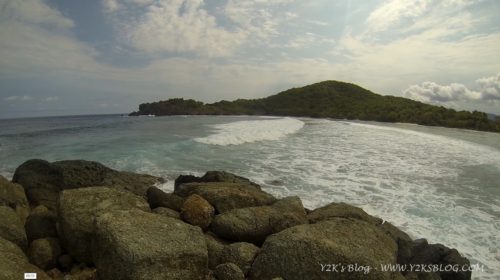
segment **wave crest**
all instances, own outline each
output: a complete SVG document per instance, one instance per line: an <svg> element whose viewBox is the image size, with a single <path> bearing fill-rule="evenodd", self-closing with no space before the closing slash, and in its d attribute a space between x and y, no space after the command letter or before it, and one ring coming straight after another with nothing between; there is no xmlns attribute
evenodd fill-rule
<svg viewBox="0 0 500 280"><path fill-rule="evenodd" d="M205 144L225 146L232 145L238 145L246 143L251 143L266 140L277 140L287 135L292 134L300 130L304 126L304 122L293 118L280 118L278 119L262 120L240 121L224 124L215 125L212 127L216 129L216 133L205 137L193 139L197 142Z"/></svg>

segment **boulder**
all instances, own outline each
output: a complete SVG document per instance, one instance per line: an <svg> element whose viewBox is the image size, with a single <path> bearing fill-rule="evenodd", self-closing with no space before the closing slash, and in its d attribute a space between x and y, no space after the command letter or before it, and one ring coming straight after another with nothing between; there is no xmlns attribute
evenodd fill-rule
<svg viewBox="0 0 500 280"><path fill-rule="evenodd" d="M159 207L152 210L152 212L156 214L162 215L173 218L177 219L181 219L180 214L180 213L172 209L164 207Z"/></svg>
<svg viewBox="0 0 500 280"><path fill-rule="evenodd" d="M211 182L207 183L193 183L183 184L179 186L174 193L182 197L188 197L189 195L196 194L201 196L214 206L217 213L223 213L233 209L256 206L269 205L275 202L276 200L273 196L256 188L246 184L219 182Z"/></svg>
<svg viewBox="0 0 500 280"><path fill-rule="evenodd" d="M51 279L44 271L34 265L30 264L27 257L26 257L21 249L15 244L5 239L0 237L0 279L24 279L24 274L29 272L33 273L37 273L37 280L47 280Z"/></svg>
<svg viewBox="0 0 500 280"><path fill-rule="evenodd" d="M94 187L90 188L84 188L65 190L60 193L58 209L59 227L59 235L63 246L77 261L89 264L93 263L90 249L91 241L94 235L95 230L94 223L95 218L104 213L114 210L119 210L140 209L146 211L150 211L149 204L141 197L133 194L127 191L106 187Z"/></svg>
<svg viewBox="0 0 500 280"><path fill-rule="evenodd" d="M57 232L56 225L57 215L46 207L42 205L40 205L33 209L26 222L25 227L26 232L27 236L29 242L36 239L51 237L58 237Z"/></svg>
<svg viewBox="0 0 500 280"><path fill-rule="evenodd" d="M147 191L147 199L149 204L152 209L160 207L164 207L172 209L179 212L181 208L184 201L182 197L170 193L166 193L158 188L156 187L150 187Z"/></svg>
<svg viewBox="0 0 500 280"><path fill-rule="evenodd" d="M214 233L221 237L229 240L249 242L256 244L262 244L268 235L279 232L287 228L298 225L308 223L305 212L299 197L289 197L281 200L270 206L264 206L236 209L217 215L212 223L211 228Z"/></svg>
<svg viewBox="0 0 500 280"><path fill-rule="evenodd" d="M253 264L250 272L249 279L272 279L278 276L288 280L301 279L389 279L396 277L402 278L399 273L387 273L372 269L368 272L363 268L369 267L378 267L382 264L396 264L397 247L394 241L375 226L367 222L354 219L335 218L321 223L300 225L287 229L268 237ZM357 264L361 271L345 272L328 272L324 266L339 263L347 266Z"/></svg>
<svg viewBox="0 0 500 280"><path fill-rule="evenodd" d="M97 271L95 267L87 267L84 265L77 265L72 268L69 274L65 275L65 276L64 280L96 280L98 279L97 275Z"/></svg>
<svg viewBox="0 0 500 280"><path fill-rule="evenodd" d="M145 279L204 279L207 269L207 248L203 234L200 228L186 224L179 220L138 210L114 211L102 215L96 219L97 234L93 247L93 253L99 279L132 279L136 280Z"/></svg>
<svg viewBox="0 0 500 280"><path fill-rule="evenodd" d="M256 256L260 249L260 248L250 243L242 242L236 242L238 243L233 243L229 245L225 246L220 256L220 263L234 263L240 268L244 275L247 275Z"/></svg>
<svg viewBox="0 0 500 280"><path fill-rule="evenodd" d="M247 185L255 188L261 191L261 187L257 184L252 182L248 179L228 172L222 171L207 171L204 176L200 177L195 176L191 175L180 175L175 181L175 191L182 184L188 183L217 182L221 182L241 184Z"/></svg>
<svg viewBox="0 0 500 280"><path fill-rule="evenodd" d="M73 265L73 258L68 254L63 254L59 256L58 261L59 266L65 271L69 271Z"/></svg>
<svg viewBox="0 0 500 280"><path fill-rule="evenodd" d="M223 251L226 244L215 236L209 233L205 233L205 239L207 247L208 255L208 268L211 269L215 269L217 265L221 264L221 257L222 251Z"/></svg>
<svg viewBox="0 0 500 280"><path fill-rule="evenodd" d="M2 176L0 174L0 206L6 206L10 207L15 210L21 219L22 223L24 223L29 214L29 205L23 188L21 185L10 182Z"/></svg>
<svg viewBox="0 0 500 280"><path fill-rule="evenodd" d="M24 188L30 202L36 205L44 205L51 209L55 209L57 201L58 194L61 190L79 188L98 186L104 186L113 187L126 190L141 196L145 196L147 189L155 184L163 181L162 179L154 176L117 171L96 162L80 160L75 160L59 161L51 163L43 160L33 159L25 162L16 169L13 179L13 182L21 184Z"/></svg>
<svg viewBox="0 0 500 280"><path fill-rule="evenodd" d="M212 205L206 201L203 197L193 194L187 198L184 202L180 213L182 220L190 224L201 227L202 229L206 229L210 224L214 216L215 211Z"/></svg>
<svg viewBox="0 0 500 280"><path fill-rule="evenodd" d="M0 237L5 239L14 243L22 249L26 250L28 244L25 229L20 217L12 208L5 206L0 206Z"/></svg>
<svg viewBox="0 0 500 280"><path fill-rule="evenodd" d="M215 270L215 276L216 276L218 280L245 280L245 275L237 265L233 263L225 263L217 266Z"/></svg>
<svg viewBox="0 0 500 280"><path fill-rule="evenodd" d="M36 265L44 270L49 270L56 267L58 259L62 252L61 248L59 244L59 240L55 238L40 238L42 239L37 239L31 242L28 251L28 257L31 263Z"/></svg>

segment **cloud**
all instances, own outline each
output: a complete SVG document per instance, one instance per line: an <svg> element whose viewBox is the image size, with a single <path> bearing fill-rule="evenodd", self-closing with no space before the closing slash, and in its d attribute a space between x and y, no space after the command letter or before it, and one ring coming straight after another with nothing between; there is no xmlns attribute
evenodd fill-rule
<svg viewBox="0 0 500 280"><path fill-rule="evenodd" d="M496 102L500 101L500 73L495 76L483 78L476 80L477 89L473 90L469 89L465 85L457 83L453 83L449 85L442 85L432 82L425 82L419 85L412 85L402 92L404 96L418 101L442 104L452 103L460 101L477 101Z"/></svg>
<svg viewBox="0 0 500 280"><path fill-rule="evenodd" d="M33 97L26 95L21 96L13 95L15 96L10 96L3 99L6 101L30 101L34 99Z"/></svg>
<svg viewBox="0 0 500 280"><path fill-rule="evenodd" d="M1 0L0 3L1 8L0 13L1 18L6 19L20 21L35 24L45 25L53 27L66 29L75 26L72 20L65 17L58 11L49 7L41 0L25 0L21 1L11 0Z"/></svg>
<svg viewBox="0 0 500 280"><path fill-rule="evenodd" d="M48 96L50 97L46 97L44 100L44 101L49 102L54 102L59 100L59 97L57 96Z"/></svg>
<svg viewBox="0 0 500 280"><path fill-rule="evenodd" d="M367 19L366 23L372 31L377 32L384 31L406 19L413 19L420 16L426 12L429 8L430 0L391 0L385 2L379 7L372 12Z"/></svg>

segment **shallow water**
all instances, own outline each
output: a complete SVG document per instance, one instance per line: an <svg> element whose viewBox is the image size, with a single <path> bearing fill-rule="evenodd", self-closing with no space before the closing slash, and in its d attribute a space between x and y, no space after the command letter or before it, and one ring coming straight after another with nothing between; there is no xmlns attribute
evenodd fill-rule
<svg viewBox="0 0 500 280"><path fill-rule="evenodd" d="M117 116L81 116L69 117L0 120L0 174L10 178L18 165L31 158L40 158L48 160L83 159L99 161L113 168L159 175L169 180L162 188L169 190L173 189L173 180L180 174L202 174L208 170L226 170L249 178L263 185L266 190L277 196L299 195L307 208L316 208L332 201L345 202L361 207L371 214L381 217L395 224L416 238L424 237L433 242L456 248L476 263L485 265L485 271L472 273L475 279L500 279L500 269L500 134L402 124L386 124L371 122L354 122L329 120L258 117L213 116L138 117L134 118Z"/></svg>

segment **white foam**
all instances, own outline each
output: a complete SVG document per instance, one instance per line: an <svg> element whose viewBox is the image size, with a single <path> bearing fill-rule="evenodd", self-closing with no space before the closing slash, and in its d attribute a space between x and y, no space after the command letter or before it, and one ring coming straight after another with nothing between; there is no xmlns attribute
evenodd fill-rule
<svg viewBox="0 0 500 280"><path fill-rule="evenodd" d="M224 146L233 145L238 145L246 143L251 143L266 140L277 140L294 133L300 130L304 126L304 122L293 118L278 118L280 119L241 121L233 122L232 123L215 125L213 127L217 131L213 134L202 138L195 138L194 140L199 143Z"/></svg>

